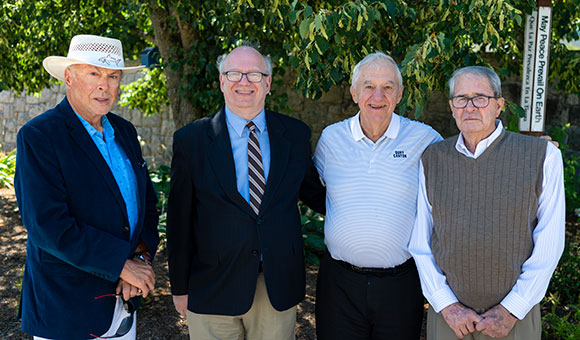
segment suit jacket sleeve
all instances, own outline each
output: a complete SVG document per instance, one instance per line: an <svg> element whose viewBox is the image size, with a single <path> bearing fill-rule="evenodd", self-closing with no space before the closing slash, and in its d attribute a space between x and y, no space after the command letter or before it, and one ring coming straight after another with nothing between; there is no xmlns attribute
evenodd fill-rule
<svg viewBox="0 0 580 340"><path fill-rule="evenodd" d="M299 198L312 209L318 213L325 214L326 189L322 184L319 174L312 160L312 153L310 143L310 130L308 129L304 152L309 156L309 164L304 177L300 190Z"/></svg>
<svg viewBox="0 0 580 340"><path fill-rule="evenodd" d="M192 259L195 252L194 246L193 233L196 214L195 208L196 206L193 180L194 176L191 161L193 138L188 138L187 130L181 129L174 134L173 155L171 166L171 181L167 215L167 243L169 272L172 295L185 295L188 291L188 284Z"/></svg>
<svg viewBox="0 0 580 340"><path fill-rule="evenodd" d="M77 268L110 281L117 280L130 251L130 240L126 240L78 219L69 212L69 205L74 198L69 195L59 160L59 151L50 137L44 132L32 125L26 125L18 132L17 145L17 162L15 180L15 187L23 222L27 229L29 240L44 251ZM95 198L94 207L86 207L98 209L99 203ZM85 195L96 195L89 188Z"/></svg>

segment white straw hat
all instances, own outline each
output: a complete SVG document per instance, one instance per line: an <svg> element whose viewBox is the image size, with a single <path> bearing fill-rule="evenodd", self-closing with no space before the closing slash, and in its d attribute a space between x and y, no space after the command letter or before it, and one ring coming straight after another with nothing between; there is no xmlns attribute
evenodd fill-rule
<svg viewBox="0 0 580 340"><path fill-rule="evenodd" d="M122 70L124 74L136 72L146 67L143 65L132 67L125 67L121 40L92 35L76 35L71 40L67 57L57 56L50 56L44 59L43 66L48 73L59 80L64 81L64 72L67 67L74 64L88 64L109 69Z"/></svg>

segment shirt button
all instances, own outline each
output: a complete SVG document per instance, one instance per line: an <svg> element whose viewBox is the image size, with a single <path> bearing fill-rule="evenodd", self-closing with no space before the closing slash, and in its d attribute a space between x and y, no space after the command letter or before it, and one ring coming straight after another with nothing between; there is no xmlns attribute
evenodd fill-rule
<svg viewBox="0 0 580 340"><path fill-rule="evenodd" d="M123 229L124 232L129 232L130 230L130 228L128 226L124 226Z"/></svg>

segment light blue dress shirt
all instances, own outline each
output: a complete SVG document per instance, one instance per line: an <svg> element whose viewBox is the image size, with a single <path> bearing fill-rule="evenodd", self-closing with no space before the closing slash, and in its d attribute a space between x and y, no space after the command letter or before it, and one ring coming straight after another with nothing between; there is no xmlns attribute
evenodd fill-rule
<svg viewBox="0 0 580 340"><path fill-rule="evenodd" d="M242 197L249 203L250 196L249 191L248 166L248 146L249 130L246 125L248 121L235 114L226 107L225 108L226 119L233 155L235 166L237 185L238 190ZM256 132L260 146L265 178L267 183L270 165L270 146L265 114L263 109L255 118L251 120L256 126Z"/></svg>
<svg viewBox="0 0 580 340"><path fill-rule="evenodd" d="M127 214L132 236L138 221L138 207L137 184L136 176L130 161L122 148L115 139L115 131L106 116L102 116L101 121L103 128L103 133L99 132L75 111L75 113L91 137L110 169L118 186L126 206ZM108 213L103 210L103 214Z"/></svg>

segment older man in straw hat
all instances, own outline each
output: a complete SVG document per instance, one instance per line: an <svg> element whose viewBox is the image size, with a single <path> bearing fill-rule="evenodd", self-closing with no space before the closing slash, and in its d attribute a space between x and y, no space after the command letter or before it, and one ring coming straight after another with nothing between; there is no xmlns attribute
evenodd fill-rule
<svg viewBox="0 0 580 340"><path fill-rule="evenodd" d="M122 74L135 72L143 67L125 67L121 42L116 39L80 34L72 39L67 57L47 57L42 65L54 77L64 82L67 88L66 97L54 108L29 121L18 133L15 188L22 219L28 233L27 256L22 287L21 309L22 329L37 339L81 339L104 338L135 339L136 327L135 311L141 295L147 296L154 287L154 273L150 265L158 244L156 198L141 152L134 125L110 112L117 98Z"/></svg>

